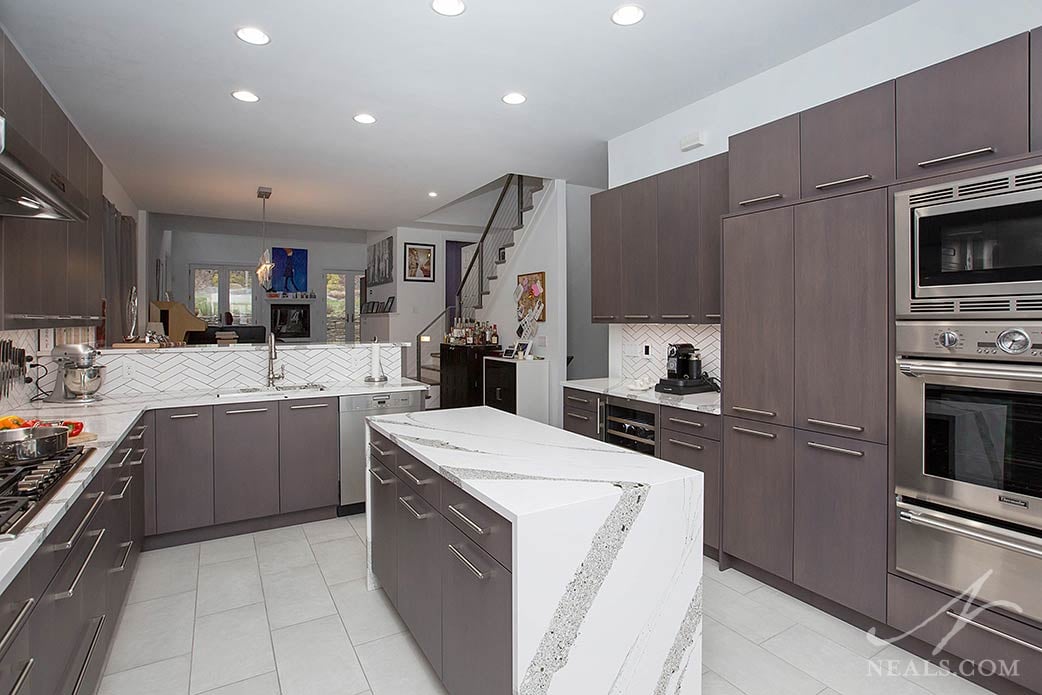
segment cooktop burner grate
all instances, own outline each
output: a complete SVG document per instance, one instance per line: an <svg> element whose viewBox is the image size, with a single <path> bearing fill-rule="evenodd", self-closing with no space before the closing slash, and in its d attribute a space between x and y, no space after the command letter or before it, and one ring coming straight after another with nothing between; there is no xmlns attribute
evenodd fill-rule
<svg viewBox="0 0 1042 695"><path fill-rule="evenodd" d="M13 538L16 533L24 528L42 505L52 496L79 466L95 449L73 446L51 457L0 467L0 534L7 538Z"/></svg>

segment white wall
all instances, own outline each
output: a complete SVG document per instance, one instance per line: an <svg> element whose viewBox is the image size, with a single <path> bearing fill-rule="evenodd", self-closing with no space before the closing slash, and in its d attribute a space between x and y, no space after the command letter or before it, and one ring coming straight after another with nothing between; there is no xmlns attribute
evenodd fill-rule
<svg viewBox="0 0 1042 695"><path fill-rule="evenodd" d="M608 374L608 325L592 323L591 285L590 197L601 189L568 184L566 188L567 194L567 303L568 315L567 338L567 353L573 357L572 363L567 366L567 378L574 379L603 377Z"/></svg>
<svg viewBox="0 0 1042 695"><path fill-rule="evenodd" d="M1037 0L923 0L792 60L667 115L609 141L609 185L613 187L725 151L731 135L913 71L994 42L1042 24L1042 3ZM706 146L684 154L679 149L680 138L700 129L706 133Z"/></svg>
<svg viewBox="0 0 1042 695"><path fill-rule="evenodd" d="M548 183L541 193L536 207L525 220L525 226L516 245L507 251L507 262L498 269L498 279L492 283L491 294L485 298L483 309L476 312L476 319L497 324L502 342L509 345L516 340L517 318L513 295L518 274L546 272L546 321L539 324L539 331L533 352L548 359L549 382L547 386L550 424L560 426L562 422L561 401L556 385L567 378L566 361L568 349L568 198L565 180L555 180Z"/></svg>

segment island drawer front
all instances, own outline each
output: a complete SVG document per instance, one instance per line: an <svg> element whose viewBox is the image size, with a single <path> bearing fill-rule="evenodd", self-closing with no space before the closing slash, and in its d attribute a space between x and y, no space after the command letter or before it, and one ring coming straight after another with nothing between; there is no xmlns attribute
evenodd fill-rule
<svg viewBox="0 0 1042 695"><path fill-rule="evenodd" d="M564 388L564 403L567 408L596 412L597 408L598 394L580 390Z"/></svg>
<svg viewBox="0 0 1042 695"><path fill-rule="evenodd" d="M442 514L456 527L487 552L509 571L512 571L512 526L509 521L455 485L447 483L442 488Z"/></svg>
<svg viewBox="0 0 1042 695"><path fill-rule="evenodd" d="M383 435L370 426L370 453L384 465L396 470L395 459L399 450L397 446L388 438Z"/></svg>
<svg viewBox="0 0 1042 695"><path fill-rule="evenodd" d="M396 460L388 463L399 479L415 492L436 508L441 508L441 490L444 482L441 476L425 464L401 449L396 449Z"/></svg>
<svg viewBox="0 0 1042 695"><path fill-rule="evenodd" d="M664 429L719 441L721 437L721 417L713 414L666 406L661 406L660 425Z"/></svg>

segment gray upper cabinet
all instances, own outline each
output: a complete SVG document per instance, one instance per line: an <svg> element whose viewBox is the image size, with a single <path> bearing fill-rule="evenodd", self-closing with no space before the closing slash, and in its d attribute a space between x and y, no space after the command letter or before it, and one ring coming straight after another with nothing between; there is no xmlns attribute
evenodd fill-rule
<svg viewBox="0 0 1042 695"><path fill-rule="evenodd" d="M907 178L980 165L991 159L1021 154L1028 151L1028 95L1029 35L1025 33L898 78L897 83L897 108L898 178Z"/></svg>
<svg viewBox="0 0 1042 695"><path fill-rule="evenodd" d="M621 320L621 296L619 282L621 267L620 253L621 213L621 194L619 189L612 189L591 196L591 295L592 321L602 323L617 322Z"/></svg>
<svg viewBox="0 0 1042 695"><path fill-rule="evenodd" d="M729 156L727 152L699 161L699 202L698 275L700 323L719 323L721 316L721 277L722 273L721 254L721 218L729 210Z"/></svg>
<svg viewBox="0 0 1042 695"><path fill-rule="evenodd" d="M795 207L795 425L801 428L884 443L887 439L889 309L888 256L888 196L885 188L807 203ZM771 349L771 344L762 344L761 353Z"/></svg>
<svg viewBox="0 0 1042 695"><path fill-rule="evenodd" d="M800 118L798 113L729 137L729 186L730 208L732 212L746 211L762 206L775 205L794 201L800 197Z"/></svg>
<svg viewBox="0 0 1042 695"><path fill-rule="evenodd" d="M728 380L723 393L723 413L785 425L793 425L794 273L793 208L785 207L726 219L723 224L723 266L729 270L723 279L722 370Z"/></svg>
<svg viewBox="0 0 1042 695"><path fill-rule="evenodd" d="M279 403L279 450L280 512L285 513L338 505L339 499L339 426L338 403L336 398L321 399L303 399Z"/></svg>
<svg viewBox="0 0 1042 695"><path fill-rule="evenodd" d="M69 120L49 92L42 90L42 152L58 174L68 178L69 162Z"/></svg>
<svg viewBox="0 0 1042 695"><path fill-rule="evenodd" d="M214 407L214 492L215 520L217 524L276 515L280 509L279 486L279 419L278 404L274 402L256 402Z"/></svg>
<svg viewBox="0 0 1042 695"><path fill-rule="evenodd" d="M156 413L156 498L157 532L160 534L214 525L214 478L213 415L210 407L161 410Z"/></svg>
<svg viewBox="0 0 1042 695"><path fill-rule="evenodd" d="M5 115L12 129L16 130L29 144L38 149L41 147L43 119L42 115L43 103L43 87L29 65L10 41L6 40L4 44L4 105Z"/></svg>
<svg viewBox="0 0 1042 695"><path fill-rule="evenodd" d="M619 189L621 194L620 233L621 272L619 277L622 317L626 322L654 322L658 313L658 277L657 273L658 253L658 210L657 179L653 177L628 184Z"/></svg>
<svg viewBox="0 0 1042 695"><path fill-rule="evenodd" d="M657 175L658 218L657 227L657 247L658 311L654 318L660 322L696 323L700 321L700 286L692 274L693 269L701 269L699 240L700 210L699 200L700 166L695 163Z"/></svg>
<svg viewBox="0 0 1042 695"><path fill-rule="evenodd" d="M800 143L801 191L804 199L836 192L844 192L885 185L895 180L896 166L895 82L890 81L844 97L803 112L800 117Z"/></svg>

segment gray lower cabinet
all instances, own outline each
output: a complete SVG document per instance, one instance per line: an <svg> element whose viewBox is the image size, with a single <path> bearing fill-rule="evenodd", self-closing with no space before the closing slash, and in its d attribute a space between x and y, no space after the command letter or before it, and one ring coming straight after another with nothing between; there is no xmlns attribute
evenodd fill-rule
<svg viewBox="0 0 1042 695"><path fill-rule="evenodd" d="M368 513L371 537L371 555L372 569L392 604L397 604L398 565L397 560L398 549L396 509L398 505L399 490L402 486L389 468L374 461L369 468L370 499Z"/></svg>
<svg viewBox="0 0 1042 695"><path fill-rule="evenodd" d="M19 573L0 597L0 635L4 635L0 648L0 693L21 693L25 695L41 691L33 689L33 675L36 665L31 646L29 625L34 607L38 600L38 590L31 581L28 567Z"/></svg>
<svg viewBox="0 0 1042 695"><path fill-rule="evenodd" d="M198 407L161 410L156 413L156 499L157 531L160 534L214 525L214 475L213 416L211 407Z"/></svg>
<svg viewBox="0 0 1042 695"><path fill-rule="evenodd" d="M143 504L142 537L157 534L156 507L156 411L149 411L145 413L127 438L128 442L140 452Z"/></svg>
<svg viewBox="0 0 1042 695"><path fill-rule="evenodd" d="M793 581L800 586L881 622L886 620L888 480L887 447L878 444L796 430L795 434L794 459L794 536Z"/></svg>
<svg viewBox="0 0 1042 695"><path fill-rule="evenodd" d="M722 464L720 442L680 432L662 429L660 437L658 458L703 472L703 485L704 521L703 525L704 545L716 550L720 548L720 527L722 471Z"/></svg>
<svg viewBox="0 0 1042 695"><path fill-rule="evenodd" d="M442 673L442 586L443 542L445 521L435 508L418 495L406 489L400 489L396 512L398 582L397 587L397 610L421 649L439 677Z"/></svg>
<svg viewBox="0 0 1042 695"><path fill-rule="evenodd" d="M214 517L217 524L276 515L280 511L279 403L268 401L215 407L213 416L214 436Z"/></svg>
<svg viewBox="0 0 1042 695"><path fill-rule="evenodd" d="M566 404L563 413L563 422L565 430L595 439L599 440L603 438L600 425L599 425L597 413L573 407Z"/></svg>
<svg viewBox="0 0 1042 695"><path fill-rule="evenodd" d="M445 524L442 542L439 548L442 554L442 681L451 695L510 695L512 687L512 575L463 533L449 524Z"/></svg>
<svg viewBox="0 0 1042 695"><path fill-rule="evenodd" d="M725 416L723 426L723 551L789 581L793 579L793 494L794 476L793 453L793 429Z"/></svg>
<svg viewBox="0 0 1042 695"><path fill-rule="evenodd" d="M281 514L338 505L339 500L339 425L338 402L336 398L304 399L279 403L279 481Z"/></svg>
<svg viewBox="0 0 1042 695"><path fill-rule="evenodd" d="M800 114L794 114L730 137L728 151L730 211L738 213L759 207L796 201L800 196Z"/></svg>

